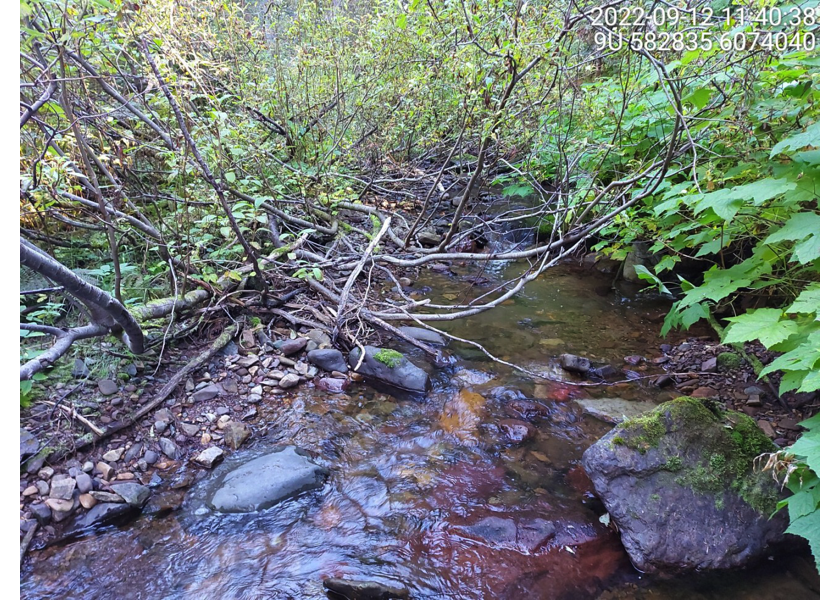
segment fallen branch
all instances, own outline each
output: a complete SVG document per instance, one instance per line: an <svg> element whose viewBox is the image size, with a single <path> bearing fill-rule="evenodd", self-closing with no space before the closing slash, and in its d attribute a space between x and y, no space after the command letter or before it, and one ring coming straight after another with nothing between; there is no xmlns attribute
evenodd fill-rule
<svg viewBox="0 0 840 600"><path fill-rule="evenodd" d="M337 336L340 328L343 323L343 313L350 295L352 287L365 264L375 248L390 227L391 219L389 216L382 225L378 233L371 240L363 254L347 280L340 296L337 307L335 325L333 331L333 339Z"/></svg>
<svg viewBox="0 0 840 600"><path fill-rule="evenodd" d="M56 407L73 419L84 425L86 427L95 435L100 437L104 435L105 431L98 427L86 418L78 413L75 409L49 401L43 401L41 402L50 406Z"/></svg>

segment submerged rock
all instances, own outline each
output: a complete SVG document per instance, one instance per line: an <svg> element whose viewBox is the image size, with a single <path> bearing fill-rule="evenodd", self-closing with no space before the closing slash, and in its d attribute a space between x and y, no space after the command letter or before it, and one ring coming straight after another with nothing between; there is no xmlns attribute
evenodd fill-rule
<svg viewBox="0 0 840 600"><path fill-rule="evenodd" d="M599 419L609 423L616 424L620 423L629 418L635 418L656 408L656 404L650 402L634 401L626 400L618 398L600 398L596 399L578 399L573 401L581 406L585 412Z"/></svg>
<svg viewBox="0 0 840 600"><path fill-rule="evenodd" d="M296 447L288 446L281 451L265 455L250 461L228 473L213 493L210 504L214 509L224 512L246 512L262 510L301 492L322 486L327 474L326 470L316 464Z"/></svg>
<svg viewBox="0 0 840 600"><path fill-rule="evenodd" d="M569 354L563 354L558 357L561 367L566 370L578 373L587 373L591 367L591 363L589 359L575 355Z"/></svg>
<svg viewBox="0 0 840 600"><path fill-rule="evenodd" d="M421 327L405 326L397 328L400 330L399 331L421 342L444 345L446 344L446 339L438 333Z"/></svg>
<svg viewBox="0 0 840 600"><path fill-rule="evenodd" d="M405 600L409 598L408 590L402 587L397 587L372 581L359 581L337 578L327 578L323 583L325 589L349 600Z"/></svg>
<svg viewBox="0 0 840 600"><path fill-rule="evenodd" d="M746 415L724 410L711 401L691 398L679 398L661 405L646 415L627 420L586 450L581 463L621 534L622 541L634 565L644 572L709 570L740 567L761 556L769 544L779 541L787 524L780 514L770 518L780 497L778 486L769 474L753 470L753 459L759 454L775 450L775 446Z"/></svg>
<svg viewBox="0 0 840 600"><path fill-rule="evenodd" d="M469 525L455 526L454 530L467 537L481 541L494 548L503 548L527 553L531 553L536 551L555 535L555 525L550 521L540 518L505 518L497 516L489 516Z"/></svg>
<svg viewBox="0 0 840 600"><path fill-rule="evenodd" d="M140 514L140 509L136 506L124 503L98 503L89 510L76 516L74 520L66 531L65 537L74 537L91 528L111 524L122 524L132 519Z"/></svg>
<svg viewBox="0 0 840 600"><path fill-rule="evenodd" d="M400 353L393 350L383 349L373 346L365 346L365 358L357 370L361 375L409 392L424 393L430 389L430 380L427 373L412 363ZM357 365L361 351L355 347L350 354L350 362L352 366Z"/></svg>

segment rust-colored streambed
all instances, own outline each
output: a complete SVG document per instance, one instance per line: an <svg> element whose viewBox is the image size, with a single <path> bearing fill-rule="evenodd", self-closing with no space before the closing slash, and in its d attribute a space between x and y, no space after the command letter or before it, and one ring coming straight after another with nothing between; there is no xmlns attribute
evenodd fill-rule
<svg viewBox="0 0 840 600"><path fill-rule="evenodd" d="M358 384L345 395L328 395L309 387L299 388L294 399L281 407L260 407L263 435L225 461L239 463L279 445L293 443L307 449L331 472L325 487L258 513L218 514L205 508L210 477L201 478L187 491L182 507L160 518L143 517L122 528L110 527L80 541L36 551L27 561L21 578L21 598L206 599L325 598L322 581L326 577L373 580L407 587L413 598L446 599L588 599L683 598L804 599L816 597L781 559L748 571L709 578L684 577L662 582L633 570L616 535L598 521L603 511L577 465L583 451L610 427L584 414L572 400L578 393L660 401L669 395L656 388L631 383L607 389L547 384L489 361L473 348L455 344L449 348L458 359L450 368L434 370L434 388L425 401L394 398ZM553 357L563 352L580 353L621 367L624 355L652 355L663 341L658 335L667 302L622 299L613 293L602 295L610 279L559 267L528 286L523 295L504 306L470 319L440 326L452 334L477 340L498 356L536 370L558 373ZM428 286L435 301L459 301L468 267L453 264L454 274L429 271L416 286ZM513 443L505 423L512 419L530 423L523 443ZM484 275L495 280L516 266L492 265ZM177 474L164 474L159 495ZM408 348L406 352L419 362L423 358Z"/></svg>

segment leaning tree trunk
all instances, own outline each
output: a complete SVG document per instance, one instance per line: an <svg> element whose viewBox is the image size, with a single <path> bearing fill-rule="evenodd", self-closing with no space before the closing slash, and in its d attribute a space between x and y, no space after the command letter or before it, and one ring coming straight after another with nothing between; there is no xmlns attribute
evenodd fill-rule
<svg viewBox="0 0 840 600"><path fill-rule="evenodd" d="M73 296L85 305L90 312L92 322L88 326L67 330L56 329L52 332L56 337L56 344L40 356L21 366L20 373L20 380L28 379L35 373L51 365L67 351L74 340L109 333L122 333L122 339L132 353L139 354L143 352L145 343L142 329L128 310L110 294L83 280L69 269L21 237L20 242L20 263L63 287L63 291Z"/></svg>

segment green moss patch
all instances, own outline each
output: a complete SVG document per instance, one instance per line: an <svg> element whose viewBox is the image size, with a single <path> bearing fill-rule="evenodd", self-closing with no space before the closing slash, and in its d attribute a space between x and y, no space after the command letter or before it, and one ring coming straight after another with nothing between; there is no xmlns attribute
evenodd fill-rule
<svg viewBox="0 0 840 600"><path fill-rule="evenodd" d="M723 410L721 405L709 400L684 397L664 403L651 412L620 424L613 440L614 445L629 448L643 454L656 450L662 458L661 469L675 474L677 484L689 487L698 494L712 494L718 504L722 504L724 491L732 490L754 509L766 515L773 513L780 496L770 477L754 468L754 459L761 454L774 451L776 447L746 414Z"/></svg>
<svg viewBox="0 0 840 600"><path fill-rule="evenodd" d="M389 349L381 349L373 356L376 360L390 368L394 368L398 365L404 357L400 352Z"/></svg>
<svg viewBox="0 0 840 600"><path fill-rule="evenodd" d="M648 413L635 418L626 420L617 427L622 432L613 439L613 445L623 445L644 454L649 449L658 447L660 440L668 432L668 423L687 420L694 423L713 423L716 419L711 407L706 406L707 402L701 399L682 397L663 404Z"/></svg>
<svg viewBox="0 0 840 600"><path fill-rule="evenodd" d="M725 352L717 355L717 366L725 370L730 370L738 368L741 364L741 360L740 356L732 352Z"/></svg>

